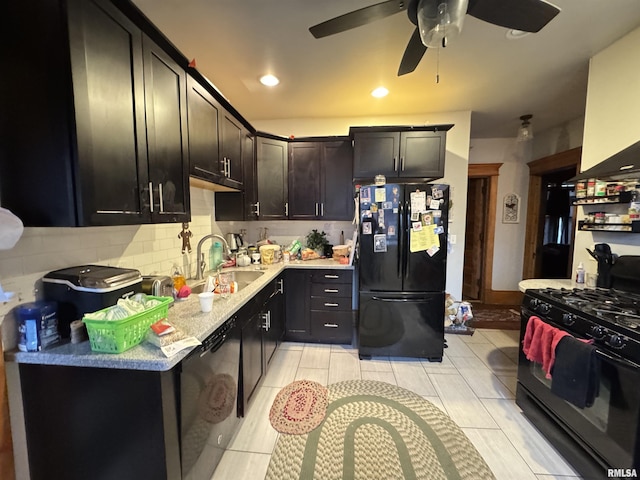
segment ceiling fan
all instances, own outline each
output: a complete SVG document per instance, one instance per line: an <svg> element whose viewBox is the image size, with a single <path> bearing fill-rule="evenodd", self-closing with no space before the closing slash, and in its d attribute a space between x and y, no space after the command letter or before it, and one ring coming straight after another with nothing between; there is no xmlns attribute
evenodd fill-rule
<svg viewBox="0 0 640 480"><path fill-rule="evenodd" d="M316 39L343 32L387 17L406 10L409 19L416 27L406 47L398 72L398 77L414 71L428 48L446 47L450 41L460 34L466 13L486 22L511 29L529 32L538 32L560 12L559 8L543 0L388 0L381 3L362 8L326 21L308 28Z"/></svg>

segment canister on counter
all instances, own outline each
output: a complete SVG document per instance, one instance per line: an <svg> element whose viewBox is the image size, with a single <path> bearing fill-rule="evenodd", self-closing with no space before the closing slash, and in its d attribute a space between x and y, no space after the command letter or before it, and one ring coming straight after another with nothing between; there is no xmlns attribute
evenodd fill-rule
<svg viewBox="0 0 640 480"><path fill-rule="evenodd" d="M41 301L22 304L17 308L18 322L18 348L20 351L31 352L39 351L59 342L60 338L58 330L57 307L56 303L51 301Z"/></svg>

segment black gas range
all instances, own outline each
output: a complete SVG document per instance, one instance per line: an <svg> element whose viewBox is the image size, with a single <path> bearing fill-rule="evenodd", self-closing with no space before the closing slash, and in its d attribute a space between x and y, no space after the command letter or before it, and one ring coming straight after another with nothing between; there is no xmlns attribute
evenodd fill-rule
<svg viewBox="0 0 640 480"><path fill-rule="evenodd" d="M519 357L516 401L523 412L584 479L605 479L621 469L640 474L640 293L610 288L560 289L545 288L526 290L521 309L521 345ZM541 365L527 359L521 347L528 320L534 316L554 327L564 331L577 338L590 341L594 347L600 368L598 380L598 394L591 406L580 408L553 393L551 389L551 380L546 377Z"/></svg>
<svg viewBox="0 0 640 480"><path fill-rule="evenodd" d="M526 291L523 303L523 307L557 325L578 337L592 339L595 345L610 349L618 355L640 364L640 294L604 288L588 289L560 289L547 288Z"/></svg>

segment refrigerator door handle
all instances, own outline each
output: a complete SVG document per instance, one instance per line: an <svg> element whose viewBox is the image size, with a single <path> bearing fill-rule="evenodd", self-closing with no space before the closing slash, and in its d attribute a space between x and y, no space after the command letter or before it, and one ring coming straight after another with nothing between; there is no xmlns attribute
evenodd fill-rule
<svg viewBox="0 0 640 480"><path fill-rule="evenodd" d="M376 301L389 302L393 303L397 302L412 303L425 303L429 301L424 298L384 298L375 296L371 296L372 300Z"/></svg>
<svg viewBox="0 0 640 480"><path fill-rule="evenodd" d="M402 257L404 249L404 240L405 232L404 234L405 225L404 204L400 201L399 224L398 238L399 240L399 248L397 254L397 277L400 278L402 277L402 270L401 272L402 264Z"/></svg>
<svg viewBox="0 0 640 480"><path fill-rule="evenodd" d="M409 259L410 239L411 231L409 220L407 220L407 228L403 231L403 235L405 239L406 246L403 250L403 254L402 265L404 277L409 280ZM405 219L410 219L411 215L411 210L409 202L405 202L404 207L406 211Z"/></svg>

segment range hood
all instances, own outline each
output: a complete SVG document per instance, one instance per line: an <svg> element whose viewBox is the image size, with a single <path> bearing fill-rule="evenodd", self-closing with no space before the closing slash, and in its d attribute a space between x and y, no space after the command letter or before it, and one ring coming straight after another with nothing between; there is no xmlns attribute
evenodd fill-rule
<svg viewBox="0 0 640 480"><path fill-rule="evenodd" d="M631 145L591 168L584 171L567 181L573 181L584 180L592 178L602 180L622 181L627 180L631 181L640 179L640 141Z"/></svg>

